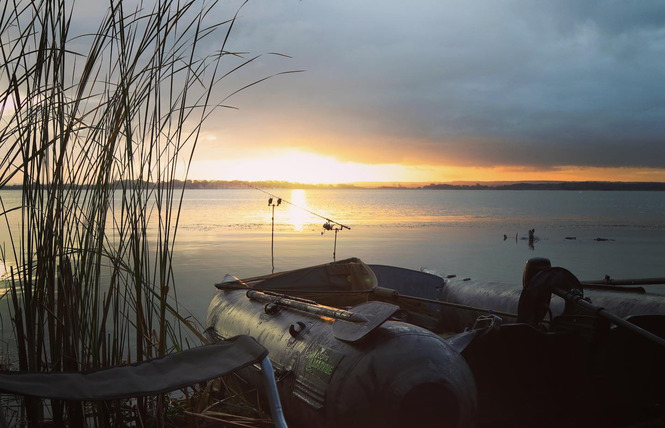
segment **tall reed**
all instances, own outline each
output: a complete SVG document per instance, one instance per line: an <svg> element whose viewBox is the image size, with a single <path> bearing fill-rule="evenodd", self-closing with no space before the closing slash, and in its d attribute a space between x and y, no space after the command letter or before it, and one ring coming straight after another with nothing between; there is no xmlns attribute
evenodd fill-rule
<svg viewBox="0 0 665 428"><path fill-rule="evenodd" d="M197 330L180 315L173 282L172 258L184 188L186 177L204 120L226 100L214 91L226 77L253 61L228 52L225 47L235 19L209 25L216 1L174 0L156 1L153 9L128 9L122 0L113 0L95 32L79 38L71 36L73 7L62 0L8 0L0 12L0 189L12 183L21 183L22 195L19 207L3 206L2 215L11 234L3 262L10 267L8 299L20 371L77 371L145 359L181 349L185 335L184 329ZM54 423L84 424L85 413L80 404L49 402ZM126 422L120 408L107 404L93 408L97 424ZM155 417L159 424L164 411L159 399L137 401L135 418ZM31 425L44 420L42 400L26 399L24 413ZM205 55L201 50L202 41L214 37L219 50ZM220 60L229 56L236 62L223 72Z"/></svg>

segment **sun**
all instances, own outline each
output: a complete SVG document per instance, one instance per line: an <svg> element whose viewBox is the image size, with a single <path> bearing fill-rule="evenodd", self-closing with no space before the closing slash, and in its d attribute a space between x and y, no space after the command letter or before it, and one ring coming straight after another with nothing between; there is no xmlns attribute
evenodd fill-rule
<svg viewBox="0 0 665 428"><path fill-rule="evenodd" d="M581 167L570 166L556 168L543 172L532 167L516 166L498 166L484 167L421 164L374 164L370 160L353 162L341 161L332 157L298 150L277 148L259 156L254 155L245 157L209 160L196 159L192 162L188 178L193 180L254 181L281 181L305 184L363 184L379 183L412 185L460 181L490 181L532 181L536 180L565 181L648 181L661 182L665 181L664 169ZM180 166L181 177L184 177L185 165Z"/></svg>
<svg viewBox="0 0 665 428"><path fill-rule="evenodd" d="M394 181L394 177L403 175L400 165L375 165L352 162L343 162L331 157L301 151L289 150L283 150L264 156L230 160L224 159L212 161L210 160L194 161L190 170L190 179L220 180L273 181L284 181L308 184L334 184L377 181Z"/></svg>

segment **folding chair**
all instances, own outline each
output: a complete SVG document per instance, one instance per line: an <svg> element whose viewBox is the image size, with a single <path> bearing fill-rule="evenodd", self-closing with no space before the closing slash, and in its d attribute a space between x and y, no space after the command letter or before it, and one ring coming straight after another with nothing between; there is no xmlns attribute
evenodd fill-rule
<svg viewBox="0 0 665 428"><path fill-rule="evenodd" d="M14 394L64 400L93 402L122 399L161 394L225 375L250 365L260 363L265 380L273 421L276 427L287 427L277 391L273 368L267 356L268 351L251 337L246 335L241 335L218 343L206 345L138 363L81 372L63 373L65 372L43 373L0 371L0 391ZM0 426L7 427L4 411L0 404Z"/></svg>

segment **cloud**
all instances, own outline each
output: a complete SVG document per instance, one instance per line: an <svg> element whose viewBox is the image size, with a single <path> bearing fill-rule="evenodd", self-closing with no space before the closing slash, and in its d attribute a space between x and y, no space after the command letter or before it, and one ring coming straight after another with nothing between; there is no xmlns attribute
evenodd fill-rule
<svg viewBox="0 0 665 428"><path fill-rule="evenodd" d="M485 1L338 1L308 0L300 2L249 2L241 12L232 37L232 46L256 53L276 51L293 56L292 60L266 57L242 77L248 79L287 69L307 69L304 74L283 76L245 92L232 101L242 110L231 115L224 111L223 130L234 141L249 141L256 147L293 144L355 162L449 162L467 166L506 165L534 165L544 167L562 165L617 166L665 168L665 4L657 1L626 2L613 0L580 2Z"/></svg>

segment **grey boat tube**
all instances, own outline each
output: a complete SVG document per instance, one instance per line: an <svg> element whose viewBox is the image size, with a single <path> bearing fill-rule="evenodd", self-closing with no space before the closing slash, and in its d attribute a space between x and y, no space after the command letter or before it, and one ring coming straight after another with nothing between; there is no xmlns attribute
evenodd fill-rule
<svg viewBox="0 0 665 428"><path fill-rule="evenodd" d="M242 334L251 335L267 349L278 380L277 384L286 419L290 427L366 427L370 426L393 427L413 426L424 427L471 427L475 425L477 409L476 387L471 370L461 355L434 333L410 324L388 320L357 341L339 340L332 332L334 319L287 307L280 307L248 298L246 290L220 290L210 304L206 323L208 336L214 340ZM259 367L252 366L238 373L251 385L261 387L262 378Z"/></svg>
<svg viewBox="0 0 665 428"><path fill-rule="evenodd" d="M494 311L518 315L518 305L523 288L520 284L494 281L455 279L446 279L441 294L441 301L456 304L472 306L490 311ZM633 292L622 289L597 289L590 287L584 287L584 297L589 299L595 305L600 306L620 317L625 319L634 316L665 316L665 296L647 293ZM488 314L487 312L450 308L446 308L442 311L442 322L449 331L461 332L472 326L479 316ZM558 296L553 295L549 306L552 318L563 315L565 307L565 301ZM505 322L516 322L518 317L506 317Z"/></svg>

